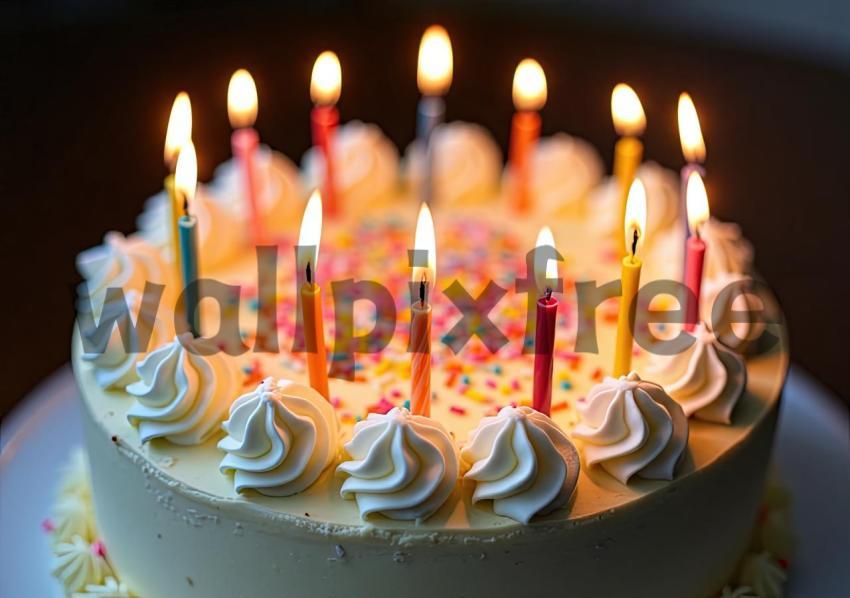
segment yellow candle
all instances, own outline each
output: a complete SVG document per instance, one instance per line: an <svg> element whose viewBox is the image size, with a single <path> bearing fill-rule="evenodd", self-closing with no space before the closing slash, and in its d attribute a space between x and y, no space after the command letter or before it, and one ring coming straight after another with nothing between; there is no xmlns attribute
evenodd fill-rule
<svg viewBox="0 0 850 598"><path fill-rule="evenodd" d="M628 248L628 254L622 260L621 278L622 290L617 326L613 373L616 378L628 374L630 370L634 335L634 317L639 286L642 263L636 254L643 241L646 222L646 199L644 187L640 179L635 179L630 188L627 201L624 222L624 240Z"/></svg>
<svg viewBox="0 0 850 598"><path fill-rule="evenodd" d="M433 221L428 205L423 203L420 209L415 236L414 249L427 252L427 265L418 265L413 268L411 281L418 286L419 295L411 307L410 349L412 353L411 370L411 412L415 415L430 416L431 390L431 307L428 301L428 289L433 287L436 271L435 267L436 259L435 234Z"/></svg>
<svg viewBox="0 0 850 598"><path fill-rule="evenodd" d="M322 224L322 199L316 190L309 199L302 218L298 244L298 266L306 275L306 279L300 290L303 326L310 386L327 399L329 399L328 373L323 326L321 289L315 281L316 266L318 258Z"/></svg>
<svg viewBox="0 0 850 598"><path fill-rule="evenodd" d="M182 200L176 192L174 174L177 158L184 145L191 141L192 125L192 111L189 96L184 92L180 92L176 97L173 103L166 132L164 148L164 161L171 174L164 179L164 187L168 200L166 213L169 220L168 227L171 237L172 253L176 267L180 268L180 250L178 226L179 219L183 214Z"/></svg>
<svg viewBox="0 0 850 598"><path fill-rule="evenodd" d="M613 172L619 194L620 218L617 222L623 222L625 217L625 209L629 190L643 157L643 145L638 136L642 134L646 125L646 119L640 100L632 88L623 82L614 87L611 98L611 104L612 116L615 128L620 137L615 145L614 166ZM622 254L627 255L627 248L624 244Z"/></svg>

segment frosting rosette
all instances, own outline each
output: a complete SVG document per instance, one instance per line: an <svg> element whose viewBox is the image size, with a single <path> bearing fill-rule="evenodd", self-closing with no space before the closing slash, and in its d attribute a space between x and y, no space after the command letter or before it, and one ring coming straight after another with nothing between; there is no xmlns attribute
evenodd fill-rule
<svg viewBox="0 0 850 598"><path fill-rule="evenodd" d="M685 350L673 355L654 355L649 368L655 380L662 384L667 393L682 406L686 416L717 423L730 424L732 411L746 388L747 378L746 365L741 357L720 344L706 324L700 323L692 333L696 340Z"/></svg>
<svg viewBox="0 0 850 598"><path fill-rule="evenodd" d="M294 233L304 207L305 199L300 185L298 168L289 158L265 145L259 145L254 154L254 170L258 190L257 205L264 229L268 233L275 235L286 233ZM218 166L214 173L214 178L210 185L209 192L220 206L225 208L229 219L224 222L240 235L243 243L248 241L250 210L246 193L246 186L241 168L235 159L231 159Z"/></svg>
<svg viewBox="0 0 850 598"><path fill-rule="evenodd" d="M707 248L705 257L704 274L705 278L711 279L724 274L745 274L751 272L754 255L754 250L749 241L743 236L740 226L736 223L723 222L715 218L710 218L701 228L700 233L706 244Z"/></svg>
<svg viewBox="0 0 850 598"><path fill-rule="evenodd" d="M703 280L701 291L700 308L702 320L711 323L716 337L721 343L739 353L745 353L752 343L757 340L764 330L764 324L756 314L766 308L762 299L752 291L754 286L753 279L748 276L734 273L721 273L713 278Z"/></svg>
<svg viewBox="0 0 850 598"><path fill-rule="evenodd" d="M688 422L683 410L658 384L642 380L635 372L617 379L608 377L590 390L584 403L578 404L582 422L574 428L572 435L583 442L584 458L589 466L597 464L624 485L635 475L647 479L671 480L686 451L688 438Z"/></svg>
<svg viewBox="0 0 850 598"><path fill-rule="evenodd" d="M266 378L255 390L238 398L230 407L230 418L221 425L228 435L217 444L219 448L227 453L221 462L220 469L223 473L232 473L236 492L252 489L269 496L289 496L302 491L311 486L335 459L338 452L338 428L333 407L315 389L285 380Z"/></svg>
<svg viewBox="0 0 850 598"><path fill-rule="evenodd" d="M563 133L557 133L553 136L541 138L536 144L531 159L531 193L534 198L535 209L540 213L556 215L586 200L592 189L598 185L603 175L603 165L598 153L594 147L585 141Z"/></svg>
<svg viewBox="0 0 850 598"><path fill-rule="evenodd" d="M110 566L106 559L102 544L98 541L91 543L76 535L70 541L57 543L54 547L54 560L52 568L53 575L58 579L68 594L83 590L88 584L101 584L106 576L113 574Z"/></svg>
<svg viewBox="0 0 850 598"><path fill-rule="evenodd" d="M563 431L548 417L527 406L515 407L506 406L496 416L483 418L460 453L461 461L468 469L463 479L474 484L472 503L491 499L494 512L525 524L535 515L549 513L568 504L575 490L580 466L578 453Z"/></svg>
<svg viewBox="0 0 850 598"><path fill-rule="evenodd" d="M359 214L378 205L384 205L395 198L398 187L399 156L396 147L383 133L378 125L353 121L336 128L333 139L335 189L343 203L343 208L348 213ZM313 146L304 156L302 163L303 184L307 191L319 187L324 175L325 163L323 153Z"/></svg>
<svg viewBox="0 0 850 598"><path fill-rule="evenodd" d="M654 162L644 162L638 169L636 175L645 186L647 205L647 238L654 240L658 233L677 225L680 206L680 181L677 173L665 168ZM591 201L598 226L607 231L622 231L623 223L618 220L621 216L620 204L621 198L619 184L613 177L609 177L592 193Z"/></svg>
<svg viewBox="0 0 850 598"><path fill-rule="evenodd" d="M209 187L200 185L191 204L191 213L198 219L198 249L200 256L200 265L201 269L219 266L235 256L242 245L245 226L244 207L240 209L235 205L230 205L213 195ZM137 225L142 236L162 251L171 261L172 243L171 213L170 200L164 191L149 198L146 202L143 211L137 219Z"/></svg>
<svg viewBox="0 0 850 598"><path fill-rule="evenodd" d="M407 409L397 407L384 414L371 413L367 419L356 423L353 438L343 447L350 459L337 466L337 475L345 477L340 493L343 498L356 500L361 517L377 514L396 520L425 520L439 509L454 489L458 476L459 465L454 443L444 427L438 422L427 417L412 415Z"/></svg>
<svg viewBox="0 0 850 598"><path fill-rule="evenodd" d="M84 251L78 255L76 261L77 269L86 282L79 287L78 306L80 311L91 312L99 318L108 289L113 288L120 288L127 292L131 290L142 292L146 282L165 285L166 296L172 285L171 269L167 267L158 249L141 236L126 237L122 234L114 231L106 234L102 245Z"/></svg>
<svg viewBox="0 0 850 598"><path fill-rule="evenodd" d="M489 133L479 125L457 121L437 126L432 133L431 142L433 149L433 189L435 200L443 205L460 205L477 204L497 198L502 168L501 151ZM408 147L405 157L406 182L412 191L417 191L421 186L424 167L424 151L419 142L415 141Z"/></svg>
<svg viewBox="0 0 850 598"><path fill-rule="evenodd" d="M82 359L93 364L96 383L105 390L122 389L138 379L136 364L143 359L149 347L157 347L173 335L172 317L168 314L157 314L158 307L138 291L130 290L124 297L124 302L114 299L105 302L101 314L101 318L115 318L114 324L108 329L102 326L94 328L86 333L85 352L87 344L94 350L83 353Z"/></svg>
<svg viewBox="0 0 850 598"><path fill-rule="evenodd" d="M225 414L236 387L235 376L231 363L218 351L202 339L193 339L191 333L184 333L149 353L136 367L140 380L129 385L126 391L136 399L127 412L128 421L138 428L141 442L162 437L176 444L193 445L202 443L216 432Z"/></svg>

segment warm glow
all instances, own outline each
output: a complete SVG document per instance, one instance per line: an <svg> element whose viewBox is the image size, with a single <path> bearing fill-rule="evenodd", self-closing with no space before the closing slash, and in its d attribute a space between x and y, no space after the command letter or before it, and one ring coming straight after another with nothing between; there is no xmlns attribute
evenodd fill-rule
<svg viewBox="0 0 850 598"><path fill-rule="evenodd" d="M646 117L640 101L634 90L626 84L621 83L616 85L612 92L611 101L612 116L616 131L622 136L631 136L643 134L646 124Z"/></svg>
<svg viewBox="0 0 850 598"><path fill-rule="evenodd" d="M520 62L516 69L513 81L513 103L517 111L537 111L543 108L547 99L547 85L544 71L537 61L529 57Z"/></svg>
<svg viewBox="0 0 850 598"><path fill-rule="evenodd" d="M706 155L706 150L696 109L691 97L686 93L682 93L679 98L678 105L678 120L679 134L683 155L688 162L695 162L700 163L704 162Z"/></svg>
<svg viewBox="0 0 850 598"><path fill-rule="evenodd" d="M177 159L175 171L175 191L189 203L194 199L197 185L197 158L194 144L189 140L180 150Z"/></svg>
<svg viewBox="0 0 850 598"><path fill-rule="evenodd" d="M547 257L543 252L535 252L534 265L534 269L535 283L540 295L544 295L547 290L551 288L552 284L558 277L558 260ZM547 226L543 226L539 232L536 243L536 248L547 247L555 248L554 238L551 229Z"/></svg>
<svg viewBox="0 0 850 598"><path fill-rule="evenodd" d="M625 237L627 252L634 256L643 243L645 238L647 210L645 189L643 184L639 178L635 178L630 188L626 205L624 227ZM637 242L635 245L635 232L637 232Z"/></svg>
<svg viewBox="0 0 850 598"><path fill-rule="evenodd" d="M244 69L239 69L232 75L228 88L228 115L233 129L253 126L256 120L258 105L257 92L254 80L248 71Z"/></svg>
<svg viewBox="0 0 850 598"><path fill-rule="evenodd" d="M164 159L167 166L173 170L180 150L185 144L191 140L192 126L192 114L191 103L188 94L181 91L176 97L173 103L166 132L164 150Z"/></svg>
<svg viewBox="0 0 850 598"><path fill-rule="evenodd" d="M311 195L304 210L299 234L298 245L299 249L298 256L298 263L299 271L304 271L309 262L315 278L322 228L322 200L319 191L315 190ZM310 247L314 248L312 250L304 249Z"/></svg>
<svg viewBox="0 0 850 598"><path fill-rule="evenodd" d="M415 283L417 283L424 279L427 283L433 283L436 278L436 253L435 230L432 216L427 204L423 203L419 212L415 234L414 249L427 252L427 267L417 266L413 267L411 280Z"/></svg>
<svg viewBox="0 0 850 598"><path fill-rule="evenodd" d="M423 35L420 45L418 60L417 81L420 92L425 95L437 96L446 94L451 84L453 71L453 59L451 43L446 31L442 26L435 25L428 28Z"/></svg>
<svg viewBox="0 0 850 598"><path fill-rule="evenodd" d="M341 91L341 68L339 60L336 54L330 51L320 53L314 64L312 72L310 91L312 101L316 104L323 105L334 105L338 101Z"/></svg>
<svg viewBox="0 0 850 598"><path fill-rule="evenodd" d="M692 233L698 235L700 227L709 219L709 208L707 195L703 180L699 173L692 171L687 179L686 195L687 213L689 226Z"/></svg>

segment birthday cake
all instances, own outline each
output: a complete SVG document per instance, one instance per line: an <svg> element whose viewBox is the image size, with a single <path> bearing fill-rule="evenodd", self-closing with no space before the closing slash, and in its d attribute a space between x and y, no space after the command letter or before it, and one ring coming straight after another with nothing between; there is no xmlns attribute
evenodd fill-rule
<svg viewBox="0 0 850 598"><path fill-rule="evenodd" d="M503 172L500 150L485 129L463 122L435 126L427 148L410 146L403 159L376 125L353 122L336 128L332 142L308 152L299 171L287 157L260 145L251 157L220 166L212 183L184 192L180 230L172 232L175 191L148 200L136 234L108 233L103 245L81 254L77 264L85 281L71 359L82 399L85 448L64 479L55 511L46 522L56 555L54 571L69 596L495 596L510 595L641 596L780 595L791 547L785 519L787 497L764 492L778 404L788 362L785 332L768 318L729 318L751 303L777 316L771 297L752 277L752 249L736 228L711 220L700 229L706 253L697 322L632 321L625 354L620 296L627 294L625 264L639 256L643 264L635 310L675 308L676 292L643 293L648 284L682 279L685 245L677 176L653 163L634 168L643 184L647 216L630 256L622 259L623 235L615 183L602 179L601 160L591 145L563 134L540 140ZM194 264L200 301L193 311L185 273ZM555 251L540 271L534 245ZM677 352L659 349L677 338L691 339ZM239 174L248 162L255 182L244 186ZM433 213L418 207L426 184ZM191 225L195 243L175 243ZM318 194L304 201L316 185L323 189L325 218ZM524 185L524 207L516 205L517 185Z"/></svg>

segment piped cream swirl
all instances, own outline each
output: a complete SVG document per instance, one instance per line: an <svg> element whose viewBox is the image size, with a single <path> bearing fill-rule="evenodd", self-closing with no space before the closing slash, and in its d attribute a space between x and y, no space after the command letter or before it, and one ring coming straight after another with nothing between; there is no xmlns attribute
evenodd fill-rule
<svg viewBox="0 0 850 598"><path fill-rule="evenodd" d="M140 380L127 386L127 392L136 399L127 412L128 421L138 428L141 441L146 442L154 438L162 437L176 444L195 445L203 442L217 431L235 391L235 373L230 361L212 347L207 346L205 341L193 339L190 333L184 333L153 351L138 364L137 369Z"/></svg>
<svg viewBox="0 0 850 598"><path fill-rule="evenodd" d="M461 462L469 468L463 479L474 483L473 503L491 499L494 512L526 524L535 514L546 514L567 505L575 490L579 472L579 457L574 447L561 429L548 417L528 407L507 407L501 409L496 416L483 418L461 451Z"/></svg>
<svg viewBox="0 0 850 598"><path fill-rule="evenodd" d="M764 323L757 314L767 307L762 299L753 292L754 282L749 276L733 273L721 273L714 277L703 281L701 292L700 310L702 319L711 323L716 337L721 343L739 353L744 353L760 337L764 330Z"/></svg>
<svg viewBox="0 0 850 598"><path fill-rule="evenodd" d="M108 329L103 326L96 327L87 332L84 351L89 344L94 351L83 353L82 360L92 363L96 382L103 389L122 389L138 379L136 364L143 359L149 348L157 347L173 335L173 317L163 308L153 304L139 292L131 289L125 296L125 301L112 300L105 303L101 313L101 318L116 318L115 323ZM126 333L129 352L125 349L124 337ZM147 339L145 346L141 346L143 337Z"/></svg>
<svg viewBox="0 0 850 598"><path fill-rule="evenodd" d="M587 199L592 189L599 184L603 173L603 164L595 148L585 141L563 133L558 133L550 137L541 138L536 144L531 163L531 190L536 210L543 214L557 214Z"/></svg>
<svg viewBox="0 0 850 598"><path fill-rule="evenodd" d="M112 575L112 570L106 559L100 542L90 543L79 536L75 536L69 542L59 542L53 547L54 555L52 570L53 574L59 581L68 594L83 590L88 584L100 584L107 575Z"/></svg>
<svg viewBox="0 0 850 598"><path fill-rule="evenodd" d="M745 390L747 379L746 367L742 358L720 344L705 323L700 323L693 332L695 340L685 351L672 355L655 355L649 367L655 379L659 381L670 396L682 406L686 416L694 416L699 419L719 423L730 424L732 411Z"/></svg>
<svg viewBox="0 0 850 598"><path fill-rule="evenodd" d="M743 236L740 226L735 223L724 222L712 217L701 229L701 234L707 246L704 269L704 277L712 279L724 274L748 274L752 269L754 250L749 241Z"/></svg>
<svg viewBox="0 0 850 598"><path fill-rule="evenodd" d="M238 398L230 407L230 418L221 425L228 435L218 443L218 447L227 453L221 462L220 469L224 474L232 471L236 492L252 489L269 496L288 496L303 491L314 483L320 475L336 458L338 451L339 432L333 407L314 389L285 380L266 378L255 390Z"/></svg>
<svg viewBox="0 0 850 598"><path fill-rule="evenodd" d="M687 449L688 425L683 409L659 385L641 379L635 372L617 379L608 377L590 390L584 403L579 403L579 411L583 421L573 430L573 437L582 440L584 457L588 465L598 464L621 483L626 484L632 476L637 475L642 478L671 480Z"/></svg>
<svg viewBox="0 0 850 598"><path fill-rule="evenodd" d="M356 121L352 121L337 128L333 138L335 188L347 213L360 214L379 205L384 205L396 198L399 163L398 150L377 125ZM302 163L303 184L307 192L319 186L324 175L325 161L321 152L314 146L304 156Z"/></svg>
<svg viewBox="0 0 850 598"><path fill-rule="evenodd" d="M479 204L497 197L499 188L502 166L501 152L489 132L479 125L456 121L438 126L432 133L433 157L433 189L436 201L443 205L459 205ZM420 188L424 166L424 149L416 140L408 148L405 155L406 181L411 191L415 192Z"/></svg>
<svg viewBox="0 0 850 598"><path fill-rule="evenodd" d="M350 458L337 467L337 474L345 478L340 493L343 498L356 500L361 517L377 514L396 520L424 520L436 512L447 499L456 485L459 467L457 454L452 439L440 423L427 417L412 415L407 409L395 407L386 414L370 414L368 418L356 424L353 438L343 447Z"/></svg>

